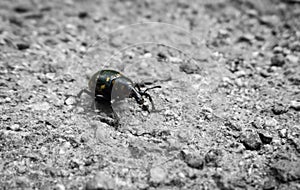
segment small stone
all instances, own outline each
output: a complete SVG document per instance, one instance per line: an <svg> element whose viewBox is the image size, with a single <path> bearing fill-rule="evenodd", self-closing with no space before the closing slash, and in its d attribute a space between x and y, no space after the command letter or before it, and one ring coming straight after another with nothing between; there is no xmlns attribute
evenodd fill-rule
<svg viewBox="0 0 300 190"><path fill-rule="evenodd" d="M263 186L263 190L271 190L276 189L277 184L275 178L274 179L273 177L268 179L264 182Z"/></svg>
<svg viewBox="0 0 300 190"><path fill-rule="evenodd" d="M88 182L87 181L86 188L84 189L89 190L112 190L116 188L116 184L114 179L110 176L106 174L103 172L98 172L94 177L93 179Z"/></svg>
<svg viewBox="0 0 300 190"><path fill-rule="evenodd" d="M11 102L11 98L9 97L7 97L4 99L5 103L10 103Z"/></svg>
<svg viewBox="0 0 300 190"><path fill-rule="evenodd" d="M169 61L173 63L179 63L183 62L183 60L177 57L169 57Z"/></svg>
<svg viewBox="0 0 300 190"><path fill-rule="evenodd" d="M234 131L241 131L242 129L242 125L241 123L231 119L229 120L227 120L224 124L224 125Z"/></svg>
<svg viewBox="0 0 300 190"><path fill-rule="evenodd" d="M72 105L76 104L77 101L76 101L75 97L69 96L71 97L69 97L65 100L65 104L68 105Z"/></svg>
<svg viewBox="0 0 300 190"><path fill-rule="evenodd" d="M246 76L246 72L244 70L240 70L236 72L235 73L236 77L242 77Z"/></svg>
<svg viewBox="0 0 300 190"><path fill-rule="evenodd" d="M31 46L27 43L22 43L24 42L20 43L17 43L16 45L19 51L20 50L24 50L29 48Z"/></svg>
<svg viewBox="0 0 300 190"><path fill-rule="evenodd" d="M49 103L45 102L41 103L37 103L30 106L33 110L38 111L48 111L50 108L51 107Z"/></svg>
<svg viewBox="0 0 300 190"><path fill-rule="evenodd" d="M287 136L287 129L281 129L279 132L279 136L282 138L286 138Z"/></svg>
<svg viewBox="0 0 300 190"><path fill-rule="evenodd" d="M258 117L255 117L257 118L253 118L255 119L251 122L252 126L258 129L262 129L264 127L262 127L264 123L264 120Z"/></svg>
<svg viewBox="0 0 300 190"><path fill-rule="evenodd" d="M252 44L255 39L255 36L249 33L243 35L239 37L238 36L237 42L248 42L246 43Z"/></svg>
<svg viewBox="0 0 300 190"><path fill-rule="evenodd" d="M228 84L232 84L232 80L231 79L227 77L223 77L222 80L223 83Z"/></svg>
<svg viewBox="0 0 300 190"><path fill-rule="evenodd" d="M62 184L57 184L54 186L54 190L65 190L66 189L64 185Z"/></svg>
<svg viewBox="0 0 300 190"><path fill-rule="evenodd" d="M282 67L285 63L285 59L283 55L281 54L275 54L271 59L271 66L273 66Z"/></svg>
<svg viewBox="0 0 300 190"><path fill-rule="evenodd" d="M14 11L17 13L24 14L22 13L26 13L32 11L32 6L25 4L19 4L21 5L16 5L18 6L14 7Z"/></svg>
<svg viewBox="0 0 300 190"><path fill-rule="evenodd" d="M184 63L179 66L180 71L185 73L188 74L199 74L200 70L200 67L194 63L193 62L191 63Z"/></svg>
<svg viewBox="0 0 300 190"><path fill-rule="evenodd" d="M76 107L76 113L84 113L84 111L85 111L83 107Z"/></svg>
<svg viewBox="0 0 300 190"><path fill-rule="evenodd" d="M300 42L298 41L293 41L295 42L291 43L290 48L292 51L300 51Z"/></svg>
<svg viewBox="0 0 300 190"><path fill-rule="evenodd" d="M173 116L174 117L176 115L173 111L168 109L168 110L165 111L164 114L166 117L172 117Z"/></svg>
<svg viewBox="0 0 300 190"><path fill-rule="evenodd" d="M286 113L288 110L288 106L285 105L281 103L276 103L272 108L272 112L276 115L280 115Z"/></svg>
<svg viewBox="0 0 300 190"><path fill-rule="evenodd" d="M262 144L259 136L256 132L250 131L246 131L242 134L241 139L241 141L247 150L259 150L261 146L261 144Z"/></svg>
<svg viewBox="0 0 300 190"><path fill-rule="evenodd" d="M213 111L213 109L209 107L204 106L202 109L203 112L212 113Z"/></svg>
<svg viewBox="0 0 300 190"><path fill-rule="evenodd" d="M277 120L273 118L265 120L264 125L266 127L273 128L277 126L278 124Z"/></svg>
<svg viewBox="0 0 300 190"><path fill-rule="evenodd" d="M184 151L184 150L180 152L180 156L181 158L189 167L197 169L201 169L203 168L204 162L203 158L199 157L201 156L197 154L193 154L187 151Z"/></svg>
<svg viewBox="0 0 300 190"><path fill-rule="evenodd" d="M54 80L56 74L54 73L46 73L46 75L45 75L48 79L53 80Z"/></svg>
<svg viewBox="0 0 300 190"><path fill-rule="evenodd" d="M270 133L266 131L262 131L258 133L260 138L262 142L262 143L266 144L270 144L271 143L273 138L271 133Z"/></svg>
<svg viewBox="0 0 300 190"><path fill-rule="evenodd" d="M145 58L151 58L152 56L152 54L150 53L146 53L142 56Z"/></svg>
<svg viewBox="0 0 300 190"><path fill-rule="evenodd" d="M260 70L259 73L262 77L266 78L271 76L271 74L265 70Z"/></svg>
<svg viewBox="0 0 300 190"><path fill-rule="evenodd" d="M81 19L84 19L88 17L89 15L87 12L83 11L78 13L78 17Z"/></svg>
<svg viewBox="0 0 300 190"><path fill-rule="evenodd" d="M18 124L14 124L9 127L9 128L14 131L19 131L20 129L20 125Z"/></svg>
<svg viewBox="0 0 300 190"><path fill-rule="evenodd" d="M276 26L280 21L279 17L276 15L264 15L266 16L261 16L260 18L260 22L265 25L272 27Z"/></svg>
<svg viewBox="0 0 300 190"><path fill-rule="evenodd" d="M279 46L275 46L277 47L274 47L273 52L277 54L279 53L283 53L283 48Z"/></svg>
<svg viewBox="0 0 300 190"><path fill-rule="evenodd" d="M291 101L290 106L292 108L296 110L296 111L300 111L300 101Z"/></svg>
<svg viewBox="0 0 300 190"><path fill-rule="evenodd" d="M25 166L18 166L17 169L18 173L22 174L26 173L27 169L27 167Z"/></svg>
<svg viewBox="0 0 300 190"><path fill-rule="evenodd" d="M286 56L286 59L290 62L294 64L298 63L299 62L299 58L296 56L290 54Z"/></svg>
<svg viewBox="0 0 300 190"><path fill-rule="evenodd" d="M163 168L159 167L153 167L155 168L151 168L150 173L150 182L154 183L155 184L159 184L163 182L164 182L165 178L166 180L167 175L166 171Z"/></svg>
<svg viewBox="0 0 300 190"><path fill-rule="evenodd" d="M244 84L241 78L236 78L235 80L235 84L239 87L243 87L244 85Z"/></svg>
<svg viewBox="0 0 300 190"><path fill-rule="evenodd" d="M143 149L143 147L140 147L133 144L129 144L128 148L130 152L132 157L136 159L141 159L146 153Z"/></svg>
<svg viewBox="0 0 300 190"><path fill-rule="evenodd" d="M208 151L205 156L205 161L206 165L211 166L216 166L220 165L221 159L222 161L223 154L221 150L217 149L212 149Z"/></svg>

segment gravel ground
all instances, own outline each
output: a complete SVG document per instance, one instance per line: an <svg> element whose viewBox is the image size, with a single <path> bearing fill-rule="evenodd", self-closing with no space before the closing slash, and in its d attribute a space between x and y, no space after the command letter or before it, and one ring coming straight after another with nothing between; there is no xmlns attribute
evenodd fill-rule
<svg viewBox="0 0 300 190"><path fill-rule="evenodd" d="M166 0L162 1L146 0L142 1L116 0L107 1L53 0L46 1L30 0L0 0L0 189L86 189L90 190L127 189L258 189L270 190L285 189L293 190L300 189L300 19L300 0L224 0L208 1ZM87 87L91 75L104 68L116 69L138 83L146 83L144 88L159 85L163 87L149 91L159 112L144 112L133 99L127 99L109 109L100 103L95 104L98 110L94 110L92 98L85 94L77 98L78 91ZM112 109L120 118L120 123L116 124Z"/></svg>

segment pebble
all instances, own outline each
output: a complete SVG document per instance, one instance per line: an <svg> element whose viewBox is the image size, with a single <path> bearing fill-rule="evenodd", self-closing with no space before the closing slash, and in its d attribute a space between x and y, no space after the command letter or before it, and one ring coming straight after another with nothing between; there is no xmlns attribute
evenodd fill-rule
<svg viewBox="0 0 300 190"><path fill-rule="evenodd" d="M266 78L271 76L271 74L265 70L260 70L259 73L262 77Z"/></svg>
<svg viewBox="0 0 300 190"><path fill-rule="evenodd" d="M273 66L282 67L285 63L285 59L283 55L281 54L275 54L271 59L271 66Z"/></svg>
<svg viewBox="0 0 300 190"><path fill-rule="evenodd" d="M33 104L33 105L29 107L32 107L33 110L38 111L48 111L50 108L51 107L49 103L45 102L41 103Z"/></svg>
<svg viewBox="0 0 300 190"><path fill-rule="evenodd" d="M16 6L15 5L14 10L15 12L21 14L26 13L32 11L32 6L25 4L21 4Z"/></svg>
<svg viewBox="0 0 300 190"><path fill-rule="evenodd" d="M238 38L238 42L246 42L250 44L252 44L255 39L255 36L250 33L246 33L248 34L245 34L241 36Z"/></svg>
<svg viewBox="0 0 300 190"><path fill-rule="evenodd" d="M262 127L264 124L264 120L258 117L257 118L253 118L255 119L251 122L252 126L258 129L262 129L264 127Z"/></svg>
<svg viewBox="0 0 300 190"><path fill-rule="evenodd" d="M290 103L290 107L296 110L296 111L300 111L300 101L291 101Z"/></svg>
<svg viewBox="0 0 300 190"><path fill-rule="evenodd" d="M256 132L250 131L246 131L242 134L241 139L241 141L247 150L259 150L261 147L262 143L259 136Z"/></svg>
<svg viewBox="0 0 300 190"><path fill-rule="evenodd" d="M281 129L279 132L279 136L282 138L286 138L287 136L287 129Z"/></svg>
<svg viewBox="0 0 300 190"><path fill-rule="evenodd" d="M64 185L62 184L57 184L54 186L54 190L65 190L66 189Z"/></svg>
<svg viewBox="0 0 300 190"><path fill-rule="evenodd" d="M112 177L108 175L103 172L98 172L94 177L93 179L88 182L87 181L86 188L84 189L89 190L111 190L116 189L116 185L115 181Z"/></svg>
<svg viewBox="0 0 300 190"><path fill-rule="evenodd" d="M78 17L81 19L84 19L88 17L89 16L88 12L84 11L82 11L78 13Z"/></svg>
<svg viewBox="0 0 300 190"><path fill-rule="evenodd" d="M203 112L212 113L213 111L213 109L209 107L204 106L202 109Z"/></svg>
<svg viewBox="0 0 300 190"><path fill-rule="evenodd" d="M287 55L286 58L288 61L294 64L298 63L299 62L299 58L296 56L289 54L291 55Z"/></svg>
<svg viewBox="0 0 300 190"><path fill-rule="evenodd" d="M56 73L47 73L45 74L46 78L47 78L53 81L55 79Z"/></svg>
<svg viewBox="0 0 300 190"><path fill-rule="evenodd" d="M179 66L181 67L179 67L181 72L185 72L186 74L190 74L199 73L200 69L199 66L194 63L184 63Z"/></svg>
<svg viewBox="0 0 300 190"><path fill-rule="evenodd" d="M14 124L10 126L10 129L14 131L19 131L20 129L20 125L18 124Z"/></svg>
<svg viewBox="0 0 300 190"><path fill-rule="evenodd" d="M173 63L178 63L183 62L183 60L177 57L169 57L169 61Z"/></svg>
<svg viewBox="0 0 300 190"><path fill-rule="evenodd" d="M261 16L260 21L262 24L272 27L276 26L280 21L278 16L276 15L264 15L266 16Z"/></svg>
<svg viewBox="0 0 300 190"><path fill-rule="evenodd" d="M292 51L300 51L300 42L298 41L293 41L295 42L291 43L290 48Z"/></svg>
<svg viewBox="0 0 300 190"><path fill-rule="evenodd" d="M166 171L163 168L159 167L153 167L155 168L151 168L150 173L150 182L157 184L160 184L161 183L166 179L167 175Z"/></svg>
<svg viewBox="0 0 300 190"><path fill-rule="evenodd" d="M263 187L264 190L269 190L276 189L277 185L277 183L275 179L271 177L271 178L268 179L264 182Z"/></svg>
<svg viewBox="0 0 300 190"><path fill-rule="evenodd" d="M65 104L68 105L72 105L76 104L77 101L76 100L74 97L71 96L69 97L65 100Z"/></svg>
<svg viewBox="0 0 300 190"><path fill-rule="evenodd" d="M235 84L239 87L243 87L244 85L244 84L241 78L236 78L235 80Z"/></svg>
<svg viewBox="0 0 300 190"><path fill-rule="evenodd" d="M279 46L275 46L277 47L274 47L273 52L277 54L279 53L283 53L283 48Z"/></svg>
<svg viewBox="0 0 300 190"><path fill-rule="evenodd" d="M146 53L142 56L145 58L151 58L153 55L150 53Z"/></svg>
<svg viewBox="0 0 300 190"><path fill-rule="evenodd" d="M275 104L272 108L272 112L276 115L280 115L287 112L288 110L288 106L285 105L281 103L279 103Z"/></svg>
<svg viewBox="0 0 300 190"><path fill-rule="evenodd" d="M211 166L218 166L222 159L223 155L222 151L218 149L211 149L206 153L205 157L205 161L206 165Z"/></svg>
<svg viewBox="0 0 300 190"><path fill-rule="evenodd" d="M240 70L236 72L235 73L236 77L242 77L246 76L246 72L244 70Z"/></svg>
<svg viewBox="0 0 300 190"><path fill-rule="evenodd" d="M270 144L272 141L273 137L271 133L266 131L262 131L258 133L260 138L262 142L262 143L266 144Z"/></svg>
<svg viewBox="0 0 300 190"><path fill-rule="evenodd" d="M278 125L278 121L276 119L272 118L265 120L264 125L266 127L273 128L277 126Z"/></svg>
<svg viewBox="0 0 300 190"><path fill-rule="evenodd" d="M193 154L189 152L185 151L181 151L180 154L181 159L186 163L189 167L197 169L202 169L204 164L204 159L200 157L201 156L197 154Z"/></svg>
<svg viewBox="0 0 300 190"><path fill-rule="evenodd" d="M27 43L17 43L16 45L18 50L24 50L29 48L31 46Z"/></svg>

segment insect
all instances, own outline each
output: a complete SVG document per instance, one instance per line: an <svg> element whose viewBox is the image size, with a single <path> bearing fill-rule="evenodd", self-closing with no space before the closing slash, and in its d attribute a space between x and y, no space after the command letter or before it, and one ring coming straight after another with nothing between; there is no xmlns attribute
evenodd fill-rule
<svg viewBox="0 0 300 190"><path fill-rule="evenodd" d="M152 105L152 112L156 110L151 96L147 92L148 90L156 88L161 88L161 86L156 86L148 88L142 91L139 84L134 82L130 79L119 72L114 70L100 70L93 75L90 80L88 84L88 89L84 89L79 92L77 96L78 97L85 93L95 98L95 101L101 101L108 102L111 106L111 103L120 101L126 98L134 98L137 103L142 106L142 110L150 112L149 107L145 103L144 97L148 98Z"/></svg>

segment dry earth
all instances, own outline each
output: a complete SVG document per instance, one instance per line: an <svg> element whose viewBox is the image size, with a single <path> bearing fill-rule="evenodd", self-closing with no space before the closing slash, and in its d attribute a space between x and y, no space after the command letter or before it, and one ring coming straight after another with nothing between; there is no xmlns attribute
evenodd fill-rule
<svg viewBox="0 0 300 190"><path fill-rule="evenodd" d="M31 0L0 0L0 185L0 189L129 189L267 189L300 189L300 19L300 2L296 0L228 0L206 1L166 0L162 1L146 0L113 0L109 1L51 0L47 1ZM115 110L120 117L120 124L115 126L108 110L95 111L91 107L92 99L86 95L76 99L77 93L86 86L92 74L104 68L112 68L120 71L136 82L149 82L151 86L160 84L162 88L149 91L159 112L151 113L144 112L133 100L128 100Z"/></svg>

